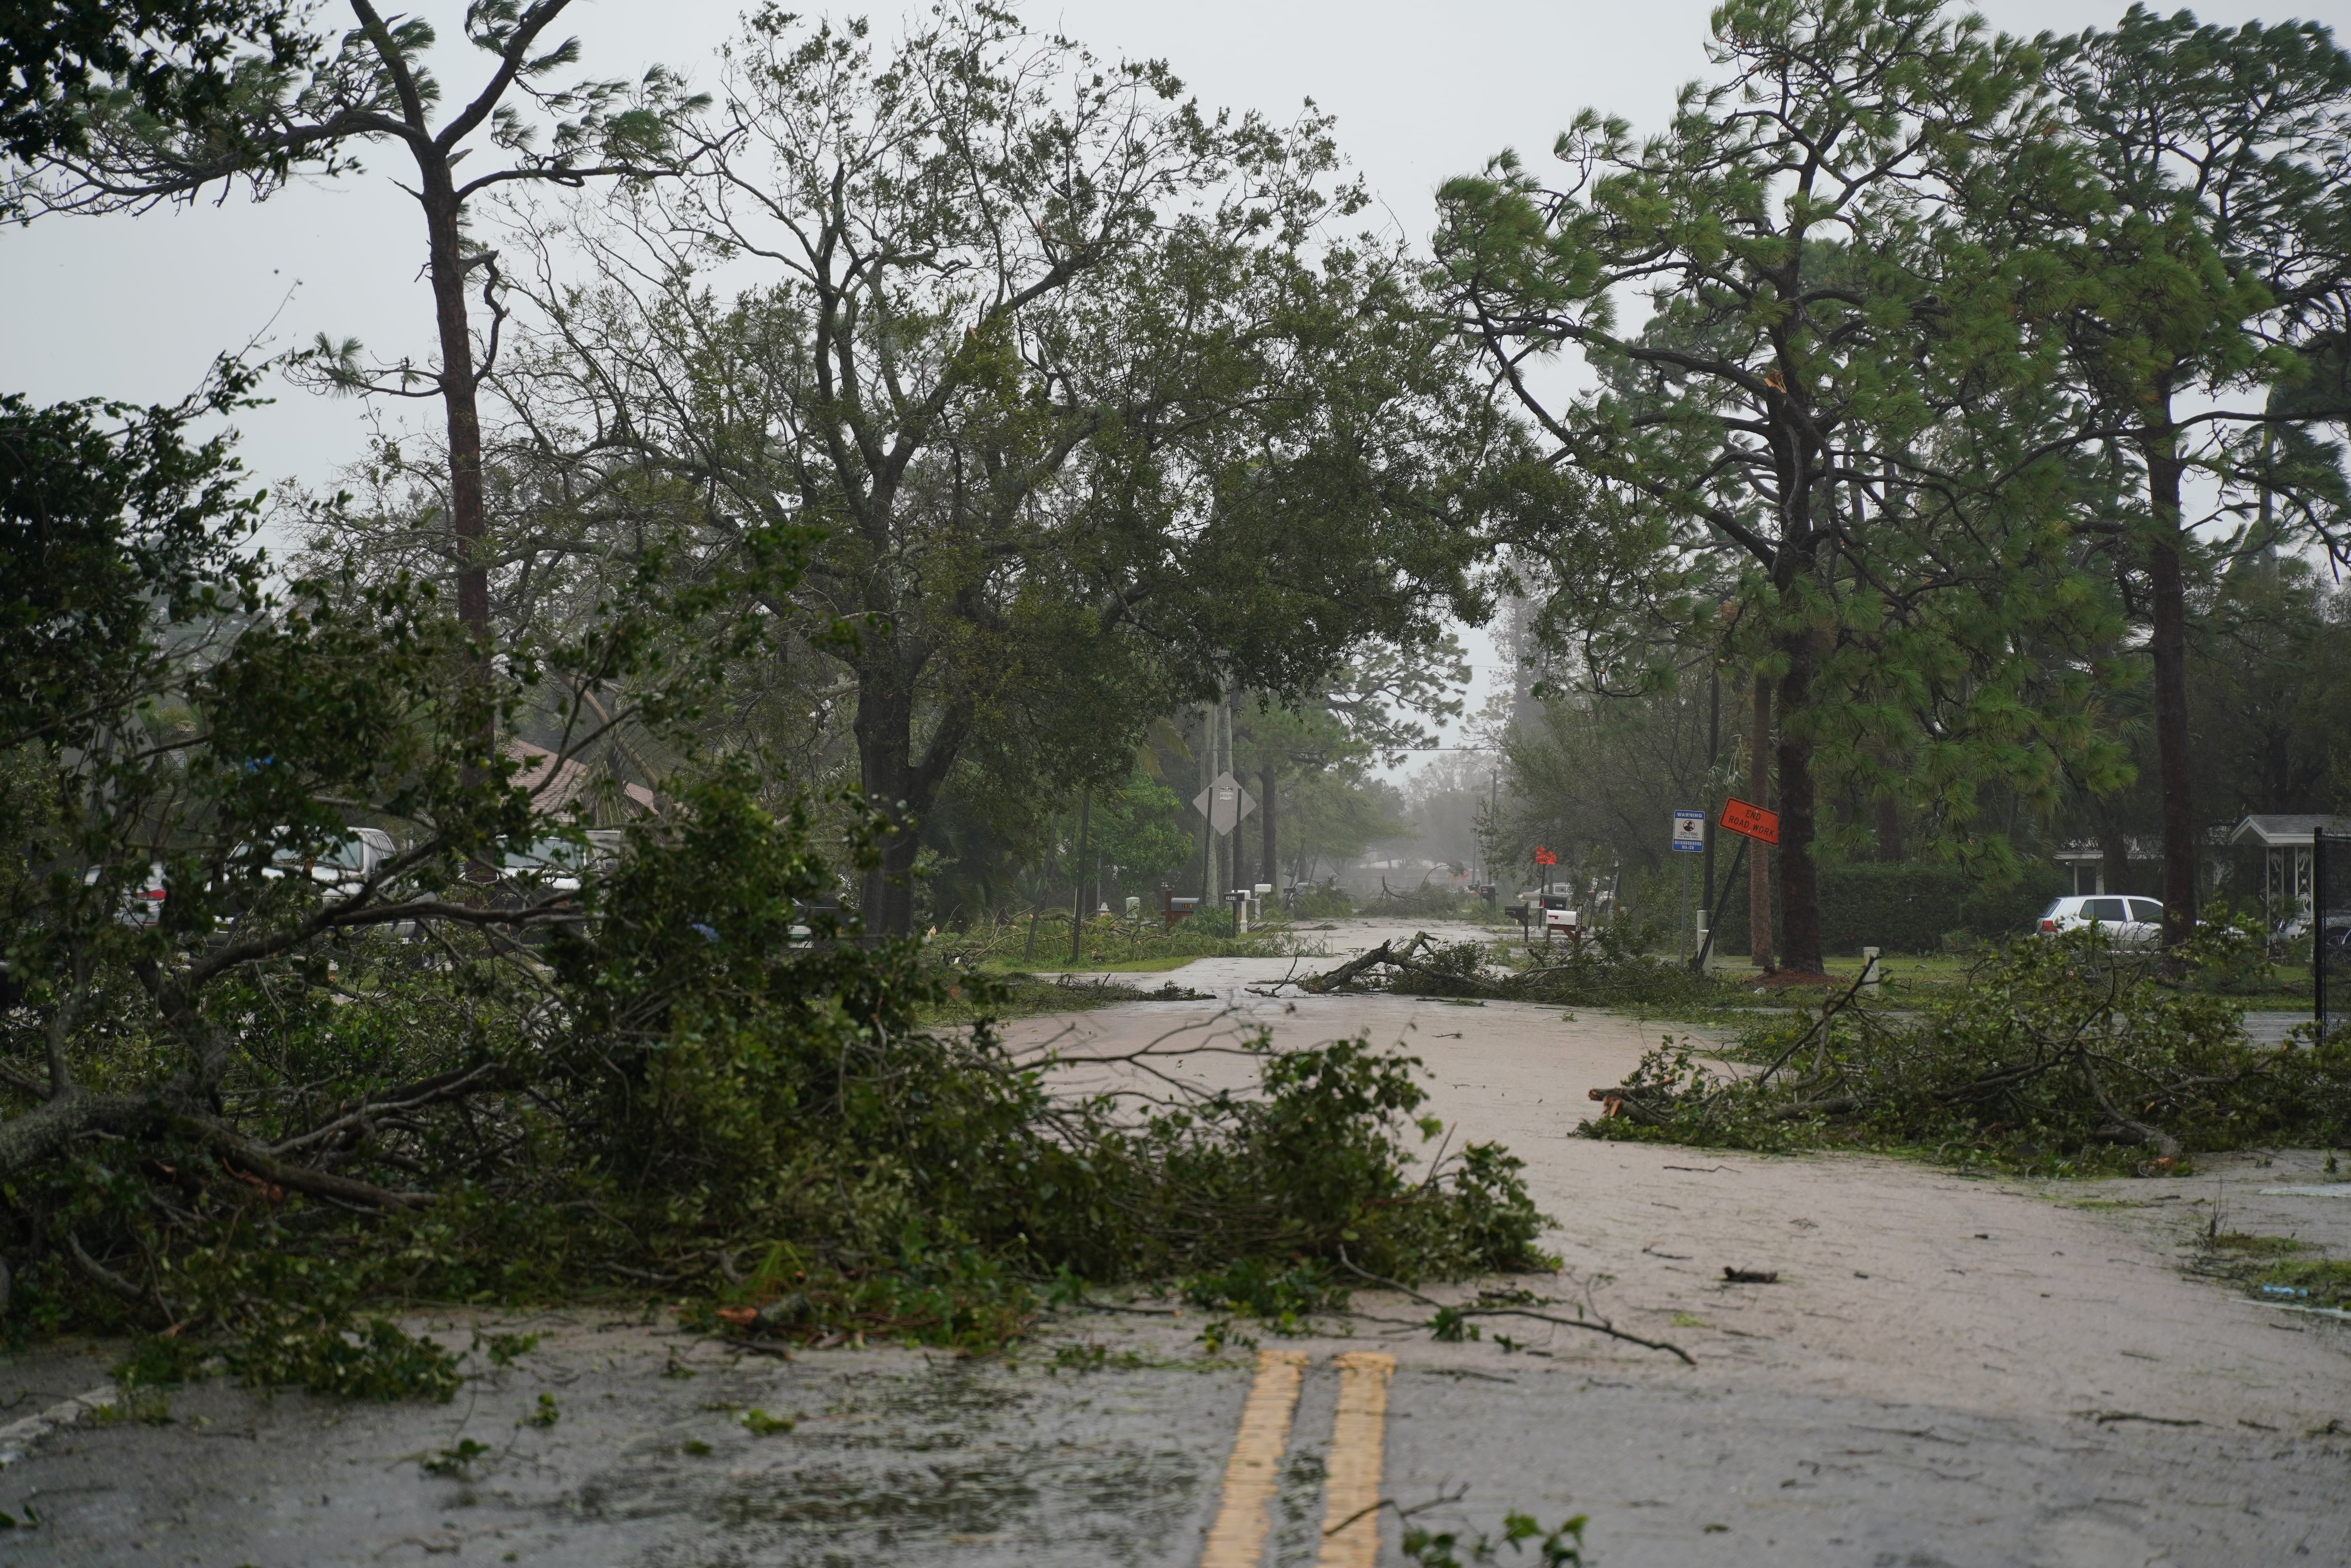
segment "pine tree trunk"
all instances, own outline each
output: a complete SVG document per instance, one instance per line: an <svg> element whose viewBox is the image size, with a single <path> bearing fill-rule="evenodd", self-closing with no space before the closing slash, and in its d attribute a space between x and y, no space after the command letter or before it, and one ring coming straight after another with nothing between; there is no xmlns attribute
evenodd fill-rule
<svg viewBox="0 0 2351 1568"><path fill-rule="evenodd" d="M1748 797L1751 804L1769 809L1771 697L1768 679L1759 674L1753 684L1752 716L1750 731ZM1762 845L1750 846L1749 902L1750 956L1756 967L1769 971L1771 967L1771 905L1768 853Z"/></svg>
<svg viewBox="0 0 2351 1568"><path fill-rule="evenodd" d="M2198 836L2190 790L2185 580L2180 526L2182 464L2168 423L2167 395L2164 430L2143 440L2152 513L2147 560L2152 603L2150 640L2162 829L2163 943L2168 948L2187 939L2195 926L2198 897Z"/></svg>
<svg viewBox="0 0 2351 1568"><path fill-rule="evenodd" d="M1890 793L1876 796L1874 805L1875 829L1880 862L1898 862L1905 857L1899 803Z"/></svg>
<svg viewBox="0 0 2351 1568"><path fill-rule="evenodd" d="M1811 765L1813 750L1801 717L1792 724L1789 716L1802 716L1810 709L1817 641L1808 631L1789 650L1790 666L1781 684L1781 734L1777 749L1780 836L1776 857L1779 862L1780 967L1797 974L1818 974L1823 970L1816 863L1811 850L1816 834L1817 802Z"/></svg>
<svg viewBox="0 0 2351 1568"><path fill-rule="evenodd" d="M466 277L458 204L446 162L420 157L423 206L428 229L428 265L434 300L441 362L440 384L445 414L451 483L450 518L456 568L456 610L460 622L480 640L483 658L486 662L490 632L484 543L486 532L477 385L465 293Z"/></svg>

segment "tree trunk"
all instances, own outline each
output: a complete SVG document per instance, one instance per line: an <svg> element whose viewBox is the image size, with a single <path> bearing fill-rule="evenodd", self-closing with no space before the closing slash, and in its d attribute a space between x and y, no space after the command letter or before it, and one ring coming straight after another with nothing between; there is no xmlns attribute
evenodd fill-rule
<svg viewBox="0 0 2351 1568"><path fill-rule="evenodd" d="M1879 861L1889 862L1900 862L1905 856L1899 804L1892 794L1879 794L1874 803L1875 827Z"/></svg>
<svg viewBox="0 0 2351 1568"><path fill-rule="evenodd" d="M1811 764L1813 749L1800 716L1809 709L1817 642L1808 631L1789 648L1790 666L1781 684L1781 730L1778 757L1780 955L1780 967L1799 974L1818 974L1824 970L1816 865L1811 848L1816 835L1816 799Z"/></svg>
<svg viewBox="0 0 2351 1568"><path fill-rule="evenodd" d="M1269 761L1262 766L1260 773L1261 795L1259 809L1261 819L1261 846L1262 879L1270 883L1278 883L1277 833L1275 817L1276 797L1276 776L1274 765Z"/></svg>
<svg viewBox="0 0 2351 1568"><path fill-rule="evenodd" d="M1719 812L1712 792L1717 779L1716 770L1719 764L1720 683L1719 658L1710 665L1708 682L1708 788L1700 805L1705 813L1702 857L1703 896L1701 902L1709 927L1719 925L1715 878L1717 826Z"/></svg>
<svg viewBox="0 0 2351 1568"><path fill-rule="evenodd" d="M1090 832L1091 789L1083 794L1073 868L1072 922L1071 963L1073 968L1081 962L1085 917L1086 860Z"/></svg>
<svg viewBox="0 0 2351 1568"><path fill-rule="evenodd" d="M2162 828L2163 944L2168 948L2185 940L2194 930L2198 896L2198 837L2190 791L2185 580L2180 525L2182 465L2169 424L2167 394L2164 429L2141 442L2147 467L2151 515L2147 560L2152 601L2150 639Z"/></svg>
<svg viewBox="0 0 2351 1568"><path fill-rule="evenodd" d="M919 790L912 756L913 701L905 685L877 672L861 671L854 733L858 743L862 794L866 801L888 824L879 843L880 861L864 872L860 904L868 936L904 936L913 933L913 873L919 844L913 820L929 802L914 799Z"/></svg>
<svg viewBox="0 0 2351 1568"><path fill-rule="evenodd" d="M456 609L459 620L478 638L484 661L488 657L490 632L484 544L486 530L477 386L465 292L466 278L458 205L446 161L419 152L418 159L423 185L421 200L428 229L428 265L434 300L441 361L440 384L445 414L451 483L450 518L456 568Z"/></svg>
<svg viewBox="0 0 2351 1568"><path fill-rule="evenodd" d="M1771 697L1768 678L1759 674L1753 684L1752 716L1750 730L1748 797L1751 804L1769 809ZM1750 956L1755 967L1769 971L1771 967L1771 908L1768 853L1758 845L1750 855Z"/></svg>

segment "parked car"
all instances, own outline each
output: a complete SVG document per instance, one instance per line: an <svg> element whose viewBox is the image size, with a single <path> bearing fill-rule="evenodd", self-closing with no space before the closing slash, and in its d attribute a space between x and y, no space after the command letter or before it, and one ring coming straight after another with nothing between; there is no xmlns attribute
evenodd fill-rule
<svg viewBox="0 0 2351 1568"><path fill-rule="evenodd" d="M396 852L396 843L386 831L369 827L350 827L346 831L350 836L328 847L323 853L311 854L283 847L275 851L262 874L272 880L291 874L305 874L322 886L347 893L356 891L360 883L374 873L383 862Z"/></svg>
<svg viewBox="0 0 2351 1568"><path fill-rule="evenodd" d="M521 843L508 843L502 848L499 883L521 890L568 894L579 892L584 875L608 867L618 856L622 835L616 830L590 830L584 845L566 838L549 837Z"/></svg>
<svg viewBox="0 0 2351 1568"><path fill-rule="evenodd" d="M550 837L503 845L496 877L489 896L503 907L515 909L551 900L563 911L557 923L578 921L572 902L586 877L607 869L617 860L623 836L616 830L590 830L583 844L567 838ZM546 940L547 927L534 927L522 939L532 946Z"/></svg>
<svg viewBox="0 0 2351 1568"><path fill-rule="evenodd" d="M134 928L150 928L160 923L167 897L163 863L152 861L143 882L124 891L116 917L119 924ZM100 881L100 868L92 865L84 875L84 885L94 886Z"/></svg>
<svg viewBox="0 0 2351 1568"><path fill-rule="evenodd" d="M2085 895L2057 898L2040 916L2037 929L2046 936L2094 925L2103 926L2110 945L2118 948L2152 948L2161 942L2163 905L2154 899L2112 895Z"/></svg>

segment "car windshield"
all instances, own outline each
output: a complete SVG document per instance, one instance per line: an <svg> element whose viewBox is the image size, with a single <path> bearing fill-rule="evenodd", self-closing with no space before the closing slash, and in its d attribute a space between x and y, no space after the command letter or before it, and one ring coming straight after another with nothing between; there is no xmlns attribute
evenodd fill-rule
<svg viewBox="0 0 2351 1568"><path fill-rule="evenodd" d="M557 869L577 872L589 864L594 856L594 850L560 838L543 838L520 845L507 845L502 862L507 868L521 871Z"/></svg>
<svg viewBox="0 0 2351 1568"><path fill-rule="evenodd" d="M318 863L328 864L357 871L366 870L369 846L356 837L332 845L318 857Z"/></svg>

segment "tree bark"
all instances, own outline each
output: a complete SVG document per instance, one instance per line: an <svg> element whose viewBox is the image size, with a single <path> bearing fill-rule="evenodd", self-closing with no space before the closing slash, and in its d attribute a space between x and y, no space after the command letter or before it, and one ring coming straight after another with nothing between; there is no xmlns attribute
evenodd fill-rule
<svg viewBox="0 0 2351 1568"><path fill-rule="evenodd" d="M914 929L914 873L919 848L919 821L936 795L939 770L935 765L944 740L949 760L953 754L952 737L935 737L929 755L919 765L914 754L914 705L913 685L900 660L884 655L861 668L858 708L853 729L858 747L862 792L866 801L884 821L878 863L866 870L859 899L868 936L909 936Z"/></svg>
<svg viewBox="0 0 2351 1568"><path fill-rule="evenodd" d="M1875 829L1880 862L1899 862L1905 857L1899 803L1891 794L1879 794L1874 803Z"/></svg>
<svg viewBox="0 0 2351 1568"><path fill-rule="evenodd" d="M2168 419L2168 394L2164 395L2164 427L2143 439L2152 513L2147 554L2151 597L2150 641L2162 828L2163 944L2168 949L2187 939L2195 926L2198 895L2198 836L2190 790L2185 579L2180 526L2182 465Z"/></svg>
<svg viewBox="0 0 2351 1568"><path fill-rule="evenodd" d="M1261 821L1262 879L1270 883L1278 883L1277 832L1275 818L1276 798L1276 774L1274 765L1268 760L1260 768L1261 798L1259 807Z"/></svg>
<svg viewBox="0 0 2351 1568"><path fill-rule="evenodd" d="M1768 678L1759 674L1753 682L1751 723L1750 727L1748 797L1751 804L1769 809L1771 697ZM1750 956L1757 968L1771 969L1771 906L1768 853L1759 846L1750 855Z"/></svg>
<svg viewBox="0 0 2351 1568"><path fill-rule="evenodd" d="M1780 967L1800 974L1818 974L1823 970L1816 863L1811 849L1816 835L1817 805L1811 763L1814 750L1802 718L1792 724L1787 716L1807 713L1816 660L1816 638L1808 631L1789 648L1790 666L1781 684L1781 732L1778 747L1778 765L1780 951ZM1759 868L1769 857L1758 856Z"/></svg>
<svg viewBox="0 0 2351 1568"><path fill-rule="evenodd" d="M1072 922L1071 963L1073 967L1081 962L1085 911L1086 862L1090 831L1091 792L1089 789L1081 798L1081 816L1072 870Z"/></svg>
<svg viewBox="0 0 2351 1568"><path fill-rule="evenodd" d="M466 267L463 252L459 206L446 158L417 150L428 238L428 263L434 296L441 360L440 385L446 420L451 486L450 513L458 618L480 642L480 658L488 659L490 629L483 545L486 530L476 371L465 294Z"/></svg>

